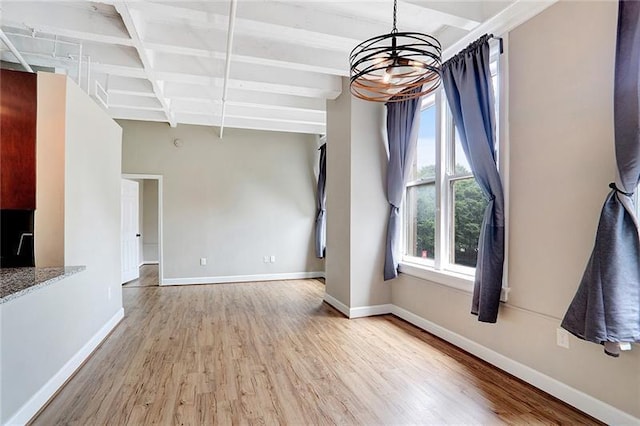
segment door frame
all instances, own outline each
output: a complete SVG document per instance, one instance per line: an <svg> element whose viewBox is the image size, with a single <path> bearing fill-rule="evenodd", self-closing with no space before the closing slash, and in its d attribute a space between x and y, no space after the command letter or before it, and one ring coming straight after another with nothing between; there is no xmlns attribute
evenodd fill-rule
<svg viewBox="0 0 640 426"><path fill-rule="evenodd" d="M152 180L158 180L158 260L159 286L163 285L164 277L163 269L164 271L163 250L164 243L163 230L163 176L155 174L140 174L122 173L122 179Z"/></svg>

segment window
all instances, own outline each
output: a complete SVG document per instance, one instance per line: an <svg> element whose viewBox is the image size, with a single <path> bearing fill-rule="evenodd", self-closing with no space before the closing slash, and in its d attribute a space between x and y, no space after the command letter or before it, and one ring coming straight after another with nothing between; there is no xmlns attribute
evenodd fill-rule
<svg viewBox="0 0 640 426"><path fill-rule="evenodd" d="M471 278L475 271L478 249L478 240L487 200L476 182L464 152L443 92L441 91L423 100L416 156L410 171L403 207L404 227L403 231L404 251L403 261L415 266L423 266L430 270ZM492 57L491 68L496 104L496 117L498 117L498 64L499 56L497 52Z"/></svg>

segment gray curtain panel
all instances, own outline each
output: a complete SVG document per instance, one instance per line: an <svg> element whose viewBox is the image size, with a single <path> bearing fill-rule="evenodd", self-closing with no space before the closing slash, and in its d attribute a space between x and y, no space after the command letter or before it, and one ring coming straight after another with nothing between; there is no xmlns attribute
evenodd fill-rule
<svg viewBox="0 0 640 426"><path fill-rule="evenodd" d="M384 279L389 280L397 277L397 272L400 256L398 244L400 237L400 220L399 209L403 198L405 187L413 160L415 156L416 144L419 130L421 98L397 102L390 102L386 103L387 113L387 128L389 151L389 156L387 172L387 198L390 205L390 212L387 227L386 248L384 270ZM413 90L418 92L422 91L420 87Z"/></svg>
<svg viewBox="0 0 640 426"><path fill-rule="evenodd" d="M317 212L315 224L315 250L317 258L324 258L326 249L326 194L325 190L326 182L326 143L319 148L320 153L319 166L319 172L316 196L316 204Z"/></svg>
<svg viewBox="0 0 640 426"><path fill-rule="evenodd" d="M614 102L615 146L617 169L616 182L609 185L612 189L604 203L596 235L595 245L576 294L568 309L562 322L562 327L582 339L604 345L606 354L617 356L622 342L640 342L640 239L637 220L632 196L640 181L640 8L640 1L619 1L615 71Z"/></svg>
<svg viewBox="0 0 640 426"><path fill-rule="evenodd" d="M490 48L488 42L490 36L485 35L448 61L443 64L443 81L447 99L460 137L462 146L476 180L489 201L485 212L478 245L478 253L471 314L478 315L478 321L496 323L502 286L504 255L504 204L503 189L496 163L495 138L495 107L490 70Z"/></svg>

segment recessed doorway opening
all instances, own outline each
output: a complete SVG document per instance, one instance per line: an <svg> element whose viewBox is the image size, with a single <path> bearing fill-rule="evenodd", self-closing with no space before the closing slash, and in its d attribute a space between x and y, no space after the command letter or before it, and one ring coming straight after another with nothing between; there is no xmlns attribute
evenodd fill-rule
<svg viewBox="0 0 640 426"><path fill-rule="evenodd" d="M144 287L161 285L163 278L163 239L162 234L163 204L162 200L163 184L162 175L132 174L123 174L122 219L122 263L123 275L122 282L125 287ZM132 190L136 187L137 191Z"/></svg>

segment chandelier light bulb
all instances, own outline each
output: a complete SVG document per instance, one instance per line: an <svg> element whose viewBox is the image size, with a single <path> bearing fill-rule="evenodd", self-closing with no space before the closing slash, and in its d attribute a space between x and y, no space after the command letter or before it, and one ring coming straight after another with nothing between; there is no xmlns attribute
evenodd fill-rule
<svg viewBox="0 0 640 426"><path fill-rule="evenodd" d="M385 83L389 83L391 79L393 70L392 71L392 67L388 67L385 71L383 75L383 82Z"/></svg>

